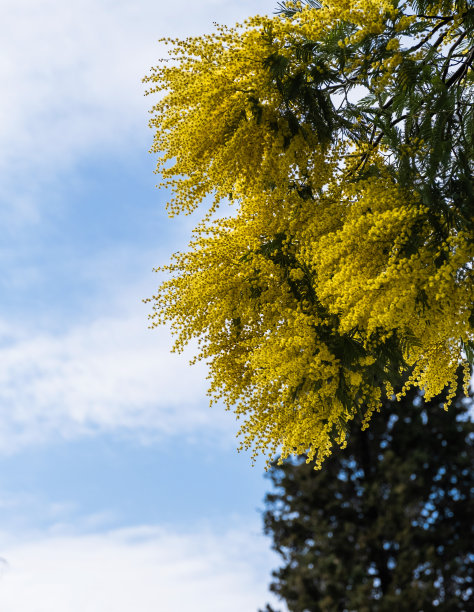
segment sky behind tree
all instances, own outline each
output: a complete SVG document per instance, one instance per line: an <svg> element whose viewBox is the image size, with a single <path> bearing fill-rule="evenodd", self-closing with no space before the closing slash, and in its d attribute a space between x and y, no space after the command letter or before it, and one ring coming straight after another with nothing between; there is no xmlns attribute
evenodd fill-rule
<svg viewBox="0 0 474 612"><path fill-rule="evenodd" d="M187 366L190 355L169 355L171 342L168 330L147 330L148 307L140 299L151 296L159 280L152 267L165 263L173 251L186 246L195 217L169 220L163 207L169 195L156 189L155 160L147 153L153 137L147 125L152 100L145 97L141 79L166 51L157 39L211 32L213 22L232 24L256 13L273 13L275 1L202 0L198 2L79 0L65 3L58 0L2 0L0 73L4 93L0 101L0 218L3 229L1 240L0 385L0 607L4 612L123 611L181 611L191 607L198 612L253 610L269 599L266 593L270 569L276 561L261 533L260 513L265 487L262 462L252 469L249 455L236 453L235 418L218 407L208 408L204 368Z"/></svg>

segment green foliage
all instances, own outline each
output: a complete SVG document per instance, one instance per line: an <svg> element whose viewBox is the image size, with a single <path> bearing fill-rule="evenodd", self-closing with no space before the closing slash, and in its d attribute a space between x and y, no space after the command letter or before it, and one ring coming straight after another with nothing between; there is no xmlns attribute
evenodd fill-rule
<svg viewBox="0 0 474 612"><path fill-rule="evenodd" d="M365 177L359 172L368 162L371 149L376 150L378 145L386 146L387 158L399 183L421 194L423 204L429 208L434 243L446 238L452 228L474 232L474 151L473 128L474 115L472 63L474 56L474 7L469 0L411 0L406 3L393 2L396 12L386 19L383 33L367 34L360 40L351 36L357 31L353 24L338 22L327 34L324 40L316 43L303 37L295 41L291 50L295 58L305 59L305 65L294 79L294 65L286 58L279 68L278 81L288 100L302 102L309 108L311 96L320 111L306 114L305 118L323 138L350 138L359 146L367 146L356 169L358 180ZM296 16L305 5L317 9L321 4L307 1L302 3L287 2L279 5L281 14L288 18ZM366 89L357 102L352 101L349 94L355 86ZM343 99L339 105L332 102L335 97ZM320 103L322 99L326 100L323 113ZM398 41L399 47L391 47L392 41ZM410 16L417 16L415 20L405 20Z"/></svg>
<svg viewBox="0 0 474 612"><path fill-rule="evenodd" d="M474 425L467 413L472 404L458 395L448 412L442 410L439 401L425 402L413 392L399 403L385 401L380 415L365 432L354 426L347 448L333 453L321 471L316 471L301 458L273 464L269 475L276 490L266 495L265 532L273 537L273 547L282 557L283 566L274 572L271 590L286 602L290 612L328 612L348 610L362 612L467 611L474 597ZM268 605L265 612L274 612Z"/></svg>

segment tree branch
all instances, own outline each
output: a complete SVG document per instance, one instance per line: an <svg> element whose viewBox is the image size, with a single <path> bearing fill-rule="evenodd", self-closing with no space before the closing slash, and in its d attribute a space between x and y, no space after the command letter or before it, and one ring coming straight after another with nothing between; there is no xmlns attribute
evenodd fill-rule
<svg viewBox="0 0 474 612"><path fill-rule="evenodd" d="M445 83L447 88L451 87L456 81L461 80L471 66L472 62L474 58L474 46L467 56L466 60L452 76Z"/></svg>

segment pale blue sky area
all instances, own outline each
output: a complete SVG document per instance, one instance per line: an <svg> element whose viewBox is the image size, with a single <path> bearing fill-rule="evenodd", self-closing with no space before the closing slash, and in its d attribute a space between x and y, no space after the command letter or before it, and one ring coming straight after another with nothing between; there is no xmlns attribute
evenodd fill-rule
<svg viewBox="0 0 474 612"><path fill-rule="evenodd" d="M98 514L103 515L103 527L125 527L131 524L169 524L188 529L190 524L209 520L223 527L229 517L253 516L262 506L262 469L249 467L248 456L237 456L231 448L223 449L206 442L181 441L179 436L162 440L158 443L140 443L131 436L116 433L77 438L71 441L54 441L46 445L26 449L2 459L1 491L11 493L12 507L0 507L0 522L4 527L49 528L58 520L58 516L49 512L48 504L65 505L60 519L81 522L81 518ZM14 497L19 493L28 495L23 499Z"/></svg>
<svg viewBox="0 0 474 612"><path fill-rule="evenodd" d="M143 97L142 77L164 52L157 38L210 32L214 21L231 24L253 14L273 12L276 1L206 0L190 4L183 1L61 0L3 0L1 30L3 54L0 72L4 93L0 102L0 252L3 266L0 281L0 605L1 612L156 612L241 612L255 610L272 599L266 594L271 569L278 562L262 534L260 512L269 483L263 477L263 460L252 468L249 454L237 454L236 420L220 406L208 408L204 367L189 368L190 355L171 355L169 331L147 329L149 307L140 300L151 295L159 280L151 268L166 262L173 251L185 248L195 218L169 220L163 207L169 194L155 189L154 160L148 152L153 134L147 126L152 99Z"/></svg>

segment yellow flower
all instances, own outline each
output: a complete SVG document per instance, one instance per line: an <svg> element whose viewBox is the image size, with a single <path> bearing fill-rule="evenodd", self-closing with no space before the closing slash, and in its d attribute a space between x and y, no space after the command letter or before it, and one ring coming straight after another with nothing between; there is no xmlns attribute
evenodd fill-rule
<svg viewBox="0 0 474 612"><path fill-rule="evenodd" d="M387 366L379 362L385 346L397 345L411 374L402 394L412 385L424 389L427 400L454 383L464 344L474 339L470 318L474 301L473 240L454 229L437 251L430 246L430 226L417 194L396 183L386 166L382 148L370 150L373 176L353 183L345 179L367 150L355 150L350 142L322 143L299 109L294 109L301 129L295 134L285 109L282 91L269 80L267 58L276 53L288 57L289 69L302 71L305 62L291 58L287 46L301 35L317 42L339 19L354 24L358 38L379 31L394 5L387 0L330 0L318 12L306 6L291 19L257 17L238 28L220 27L214 35L168 41L175 61L157 66L146 79L160 98L153 108L151 124L155 132L153 151L160 156L157 169L173 196L168 205L170 214L189 213L212 198L210 212L195 230L188 251L175 254L170 264L161 268L170 274L153 297L152 326L170 322L178 352L194 338L200 343L196 360L207 361L212 402L220 399L241 418L242 447L272 455L280 448L282 455L306 452L320 464L330 453L334 438L344 445L346 422L363 409L365 426L381 403L382 392L395 393L390 382L383 379ZM234 213L214 218L213 214L231 193ZM421 246L414 255L405 248L415 232ZM398 55L385 65L382 79L391 77ZM396 22L400 31L413 21L409 16ZM309 198L294 188L304 181ZM397 50L399 40L392 38L386 49ZM434 264L442 252L444 264Z"/></svg>

